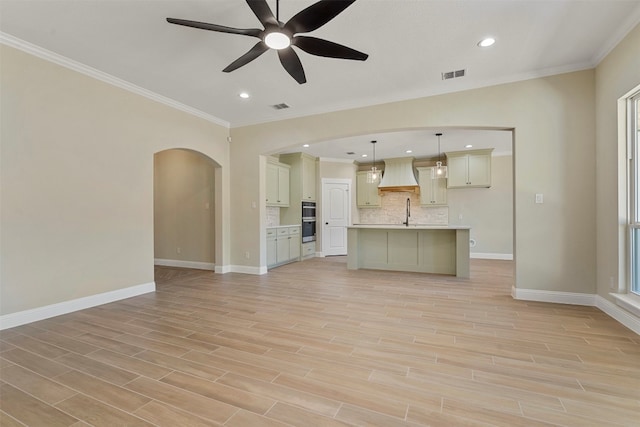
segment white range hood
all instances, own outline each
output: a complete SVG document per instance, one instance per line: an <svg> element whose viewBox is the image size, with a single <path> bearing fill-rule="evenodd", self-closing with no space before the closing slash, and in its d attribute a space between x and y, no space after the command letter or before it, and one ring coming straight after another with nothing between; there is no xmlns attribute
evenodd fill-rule
<svg viewBox="0 0 640 427"><path fill-rule="evenodd" d="M385 159L385 167L382 179L378 187L379 192L413 192L419 195L420 191L420 188L414 174L413 164L414 158L412 157Z"/></svg>

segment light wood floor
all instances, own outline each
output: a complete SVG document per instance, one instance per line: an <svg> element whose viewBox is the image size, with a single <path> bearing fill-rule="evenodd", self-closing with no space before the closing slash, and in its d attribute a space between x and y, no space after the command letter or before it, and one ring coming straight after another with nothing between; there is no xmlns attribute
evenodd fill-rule
<svg viewBox="0 0 640 427"><path fill-rule="evenodd" d="M511 298L512 262L472 260L472 280L443 276L372 271L347 271L344 257L315 259L278 268L263 276L235 274L217 275L197 270L157 268L157 292L0 332L0 425L5 426L251 426L406 426L411 425L454 426L640 426L640 338L595 308L515 301Z"/></svg>

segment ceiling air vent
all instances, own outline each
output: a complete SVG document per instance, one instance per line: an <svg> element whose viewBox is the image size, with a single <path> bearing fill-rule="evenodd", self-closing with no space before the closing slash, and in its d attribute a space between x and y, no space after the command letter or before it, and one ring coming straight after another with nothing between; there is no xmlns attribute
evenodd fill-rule
<svg viewBox="0 0 640 427"><path fill-rule="evenodd" d="M462 70L458 70L440 73L442 74L442 80L446 80L465 76L465 69L460 69Z"/></svg>
<svg viewBox="0 0 640 427"><path fill-rule="evenodd" d="M276 104L271 106L272 108L276 110L280 110L290 108L290 106L285 103L279 103L281 104Z"/></svg>

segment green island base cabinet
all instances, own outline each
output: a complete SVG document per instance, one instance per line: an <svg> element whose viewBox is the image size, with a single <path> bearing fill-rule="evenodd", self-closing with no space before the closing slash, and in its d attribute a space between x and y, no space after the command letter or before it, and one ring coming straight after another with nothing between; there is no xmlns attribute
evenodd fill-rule
<svg viewBox="0 0 640 427"><path fill-rule="evenodd" d="M453 275L463 278L470 278L470 248L469 244L470 226L407 226L387 225L360 225L348 227L348 238L347 265L348 269L370 269L415 272L431 273Z"/></svg>
<svg viewBox="0 0 640 427"><path fill-rule="evenodd" d="M286 226L268 227L266 231L267 237L267 268L276 267L288 263L300 260L301 248L300 226L294 226L288 225Z"/></svg>

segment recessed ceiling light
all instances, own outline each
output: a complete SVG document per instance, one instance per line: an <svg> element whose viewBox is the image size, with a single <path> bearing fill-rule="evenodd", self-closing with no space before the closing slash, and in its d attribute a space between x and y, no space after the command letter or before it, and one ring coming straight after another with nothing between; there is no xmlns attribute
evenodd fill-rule
<svg viewBox="0 0 640 427"><path fill-rule="evenodd" d="M491 37L487 37L480 41L478 44L479 47L488 47L493 45L494 44L496 40L495 39Z"/></svg>
<svg viewBox="0 0 640 427"><path fill-rule="evenodd" d="M465 148L471 148L474 146L472 144L469 144L465 145Z"/></svg>
<svg viewBox="0 0 640 427"><path fill-rule="evenodd" d="M406 150L405 153L412 153L412 150Z"/></svg>
<svg viewBox="0 0 640 427"><path fill-rule="evenodd" d="M250 97L249 93L245 92L241 92L240 94L239 92L239 97L244 99L248 99Z"/></svg>
<svg viewBox="0 0 640 427"><path fill-rule="evenodd" d="M309 146L309 144L304 144L303 146L304 148L308 148Z"/></svg>
<svg viewBox="0 0 640 427"><path fill-rule="evenodd" d="M369 156L366 154L362 154L361 157L364 157L362 158L367 157Z"/></svg>

